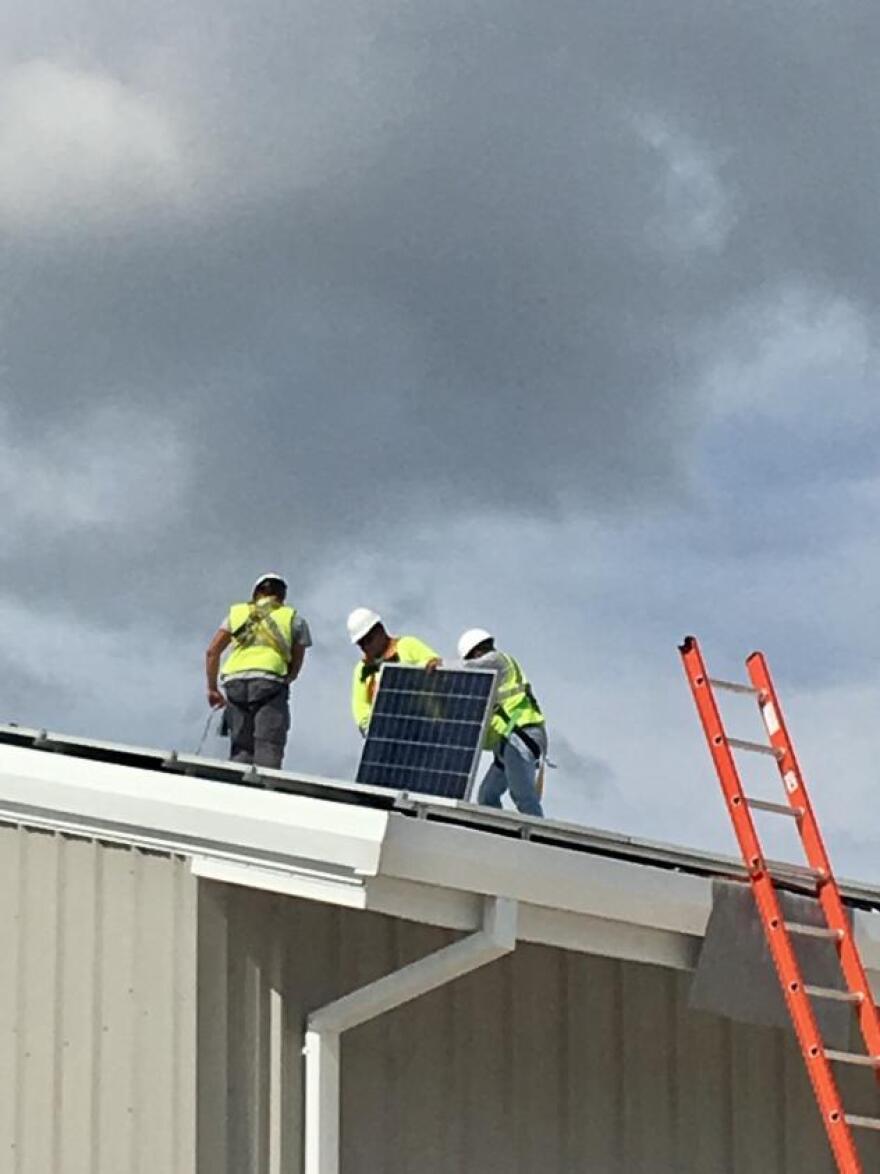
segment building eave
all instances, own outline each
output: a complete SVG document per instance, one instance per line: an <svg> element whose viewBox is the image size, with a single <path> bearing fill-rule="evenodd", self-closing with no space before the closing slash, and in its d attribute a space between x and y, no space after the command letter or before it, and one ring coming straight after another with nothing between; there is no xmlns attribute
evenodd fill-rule
<svg viewBox="0 0 880 1174"><path fill-rule="evenodd" d="M226 764L172 758L170 771L160 753L65 740L62 754L55 738L42 747L17 730L5 740L0 727L0 822L187 857L194 874L209 881L240 885L464 931L478 927L485 897L504 897L520 903L520 940L680 969L693 968L711 909L714 878L745 879L734 860L671 845L653 844L606 832L418 798L400 793L363 790L350 783L272 771L259 781ZM853 886L854 915L865 962L880 987L880 917L867 909L880 905L880 893L865 886Z"/></svg>

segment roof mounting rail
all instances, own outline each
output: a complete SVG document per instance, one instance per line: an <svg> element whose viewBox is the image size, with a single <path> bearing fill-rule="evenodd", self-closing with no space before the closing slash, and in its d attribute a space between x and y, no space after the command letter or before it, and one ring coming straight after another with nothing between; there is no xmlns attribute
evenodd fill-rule
<svg viewBox="0 0 880 1174"><path fill-rule="evenodd" d="M48 736L48 732L44 729L40 729L37 733L32 744L32 748L54 752L61 752L61 748Z"/></svg>

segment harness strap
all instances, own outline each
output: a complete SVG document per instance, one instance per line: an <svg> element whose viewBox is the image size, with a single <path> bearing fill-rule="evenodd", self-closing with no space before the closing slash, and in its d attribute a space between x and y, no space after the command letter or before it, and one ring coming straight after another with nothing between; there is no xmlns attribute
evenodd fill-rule
<svg viewBox="0 0 880 1174"><path fill-rule="evenodd" d="M261 616L261 621L264 626L267 636L270 642L285 662L285 664L289 664L291 657L292 650L285 639L273 615L270 613Z"/></svg>
<svg viewBox="0 0 880 1174"><path fill-rule="evenodd" d="M283 636L278 625L270 611L261 609L258 604L251 604L249 617L231 634L234 640L243 646L247 646L253 643L259 633L265 636L268 643L284 661L285 665L289 664L291 657L291 650Z"/></svg>
<svg viewBox="0 0 880 1174"><path fill-rule="evenodd" d="M540 760L543 755L539 745L533 737L527 733L523 727L518 727L513 724L514 719L499 705L497 709L499 714L508 724L508 728L501 737L500 749L503 749L504 744L511 735L520 739L536 760Z"/></svg>
<svg viewBox="0 0 880 1174"><path fill-rule="evenodd" d="M502 741L509 737L511 733L519 733L516 724L516 714L517 710L529 704L538 714L543 713L535 697L530 684L525 678L520 666L514 657L504 654L515 675L514 683L499 691L496 695L495 713L506 723L506 728L501 735ZM500 702L518 694L522 695L519 700L509 713ZM541 753L535 749L534 745L529 747L538 759ZM531 738L527 742L534 742Z"/></svg>
<svg viewBox="0 0 880 1174"><path fill-rule="evenodd" d="M366 683L368 701L372 706L378 683L378 675L384 663L399 663L399 656L397 651L399 638L393 637L390 642L383 657L375 661L364 661L360 674L361 683Z"/></svg>

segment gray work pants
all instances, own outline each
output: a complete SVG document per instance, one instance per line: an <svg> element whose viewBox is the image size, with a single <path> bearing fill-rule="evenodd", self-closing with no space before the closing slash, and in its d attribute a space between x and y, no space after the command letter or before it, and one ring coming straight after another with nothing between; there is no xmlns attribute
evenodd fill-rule
<svg viewBox="0 0 880 1174"><path fill-rule="evenodd" d="M224 682L227 704L227 723L230 739L230 757L232 761L279 769L282 764L290 722L289 699L289 685L280 678L277 682L267 679L256 678L239 680L232 678Z"/></svg>

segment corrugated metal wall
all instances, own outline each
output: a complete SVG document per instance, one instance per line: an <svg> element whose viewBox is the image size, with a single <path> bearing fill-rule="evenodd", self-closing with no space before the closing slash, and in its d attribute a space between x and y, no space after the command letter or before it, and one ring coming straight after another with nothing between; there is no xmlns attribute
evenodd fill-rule
<svg viewBox="0 0 880 1174"><path fill-rule="evenodd" d="M57 835L4 826L0 828L0 1172L12 1174L194 1174L195 1071L196 885L184 861Z"/></svg>
<svg viewBox="0 0 880 1174"><path fill-rule="evenodd" d="M523 945L514 955L350 1033L343 1041L343 1174L761 1174L831 1174L832 1165L799 1054L782 1032L736 1025L687 1010L688 975L664 969ZM297 1174L301 1169L301 1027L308 1011L447 942L449 934L390 918L205 883L200 893L200 1174ZM852 1111L869 1111L878 1101L871 1073L856 1073ZM864 1148L866 1170L880 1170L880 1149L869 1139Z"/></svg>

